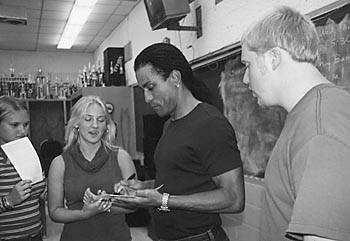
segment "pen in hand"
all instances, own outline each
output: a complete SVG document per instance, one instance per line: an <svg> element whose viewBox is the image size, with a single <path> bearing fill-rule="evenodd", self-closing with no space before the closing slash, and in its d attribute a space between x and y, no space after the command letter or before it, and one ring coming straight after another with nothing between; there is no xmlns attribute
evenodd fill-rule
<svg viewBox="0 0 350 241"><path fill-rule="evenodd" d="M125 190L126 192L126 187L120 186L119 185L118 190L114 191L114 194L120 194L121 189L122 190ZM130 175L126 180L133 180L135 178L136 174L137 173L134 173ZM129 188L131 189L130 186Z"/></svg>

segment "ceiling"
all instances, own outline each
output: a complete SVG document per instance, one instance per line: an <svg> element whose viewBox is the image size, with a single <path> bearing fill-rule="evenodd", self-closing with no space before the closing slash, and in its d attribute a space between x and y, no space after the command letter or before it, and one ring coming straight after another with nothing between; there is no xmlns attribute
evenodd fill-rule
<svg viewBox="0 0 350 241"><path fill-rule="evenodd" d="M0 0L0 8L7 9L8 6L24 7L27 15L27 25L16 25L5 23L0 23L0 50L37 51L41 52L46 51L62 51L67 52L90 53L94 52L97 48L124 19L139 2L141 0L98 0L86 23L73 46L70 50L58 50L56 47L63 31L74 2L74 0Z"/></svg>

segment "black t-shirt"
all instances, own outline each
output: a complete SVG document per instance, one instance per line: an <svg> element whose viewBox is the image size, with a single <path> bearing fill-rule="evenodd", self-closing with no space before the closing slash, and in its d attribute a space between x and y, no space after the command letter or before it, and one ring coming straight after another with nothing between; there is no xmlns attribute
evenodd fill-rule
<svg viewBox="0 0 350 241"><path fill-rule="evenodd" d="M165 125L165 129L156 149L154 158L156 167L156 181L155 186L165 184L160 192L166 192L172 195L184 195L213 190L217 188L212 178L223 173L242 166L241 160L234 131L231 125L225 117L214 107L205 103L201 103L194 108L189 114L182 118L174 121L168 121ZM168 239L177 239L205 232L213 226L222 224L218 213L209 213L172 209L171 212L161 212L155 209L155 214L156 232L159 238Z"/></svg>

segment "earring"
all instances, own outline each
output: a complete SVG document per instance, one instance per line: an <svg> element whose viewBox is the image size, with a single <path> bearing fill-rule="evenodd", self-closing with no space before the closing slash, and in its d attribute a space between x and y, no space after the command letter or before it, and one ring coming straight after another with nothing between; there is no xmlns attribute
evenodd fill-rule
<svg viewBox="0 0 350 241"><path fill-rule="evenodd" d="M174 84L176 88L179 88L180 84L179 86L179 83L175 83L177 84Z"/></svg>

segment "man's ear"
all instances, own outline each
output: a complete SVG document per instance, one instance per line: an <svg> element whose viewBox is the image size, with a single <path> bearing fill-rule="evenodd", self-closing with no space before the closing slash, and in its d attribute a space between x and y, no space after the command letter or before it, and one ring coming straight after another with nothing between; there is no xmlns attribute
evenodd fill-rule
<svg viewBox="0 0 350 241"><path fill-rule="evenodd" d="M282 58L281 54L282 54L280 49L275 47L270 50L269 49L269 54L271 59L272 69L274 70L278 69L277 68L281 63L281 56Z"/></svg>
<svg viewBox="0 0 350 241"><path fill-rule="evenodd" d="M180 71L176 70L173 70L170 74L170 79L172 83L173 84L175 85L173 86L179 87L180 85L181 79L181 75Z"/></svg>

